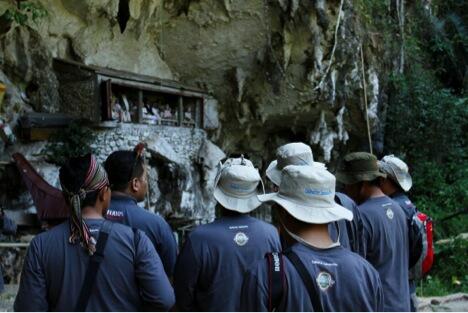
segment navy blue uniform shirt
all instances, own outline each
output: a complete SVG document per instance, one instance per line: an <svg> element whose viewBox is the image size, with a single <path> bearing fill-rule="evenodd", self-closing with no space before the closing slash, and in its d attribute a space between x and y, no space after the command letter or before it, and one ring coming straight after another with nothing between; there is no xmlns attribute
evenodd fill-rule
<svg viewBox="0 0 468 313"><path fill-rule="evenodd" d="M239 311L240 292L244 271L259 259L263 259L267 252L281 250L279 238L276 228L271 225L247 215L237 215L239 216L222 217L211 223L197 227L188 237L178 259L174 276L174 285L176 296L177 309L181 311Z"/></svg>
<svg viewBox="0 0 468 313"><path fill-rule="evenodd" d="M160 216L144 209L139 206L134 198L130 196L120 195L112 195L111 203L107 211L106 218L111 221L119 222L134 228L140 229L149 237L160 257L164 265L165 270L168 276L172 277L177 255L177 245L171 229L167 222Z"/></svg>
<svg viewBox="0 0 468 313"><path fill-rule="evenodd" d="M390 196L394 201L398 203L403 210L407 218L410 220L412 219L413 215L417 213L417 210L415 206L412 202L407 196L406 194L398 192L398 193L393 194Z"/></svg>
<svg viewBox="0 0 468 313"><path fill-rule="evenodd" d="M149 239L143 232L137 231L136 238L132 229L124 225L114 224L108 238L104 253L104 257L96 277L94 288L89 299L87 311L137 311L141 309L143 301L154 310L167 311L172 307L175 301L174 293L159 257ZM24 262L19 289L14 306L15 311L73 311L76 305L90 257L83 247L79 244L69 244L70 226L68 220L46 232L39 234L32 240ZM99 240L98 235L103 219L91 219L86 221L90 229L92 236Z"/></svg>
<svg viewBox="0 0 468 313"><path fill-rule="evenodd" d="M366 259L376 268L379 273L383 288L384 296L384 311L410 311L410 304L408 276L409 249L407 220L402 208L390 198L386 196L370 198L359 206L363 222L364 232L364 248L366 255Z"/></svg>
<svg viewBox="0 0 468 313"><path fill-rule="evenodd" d="M353 213L353 221L340 220L329 224L329 231L331 239L336 242L338 239L341 246L350 250L364 257L364 253L362 245L363 226L360 212L355 202L345 194L337 192L335 198L337 203L338 203L349 210Z"/></svg>
<svg viewBox="0 0 468 313"><path fill-rule="evenodd" d="M406 216L409 221L411 221L413 216L417 213L417 208L407 196L404 192L399 192L394 194L390 196L394 201L398 203L405 213ZM409 282L410 294L415 294L416 292L416 282L412 279L411 278ZM415 303L412 301L411 302L411 311L414 312L417 310Z"/></svg>
<svg viewBox="0 0 468 313"><path fill-rule="evenodd" d="M377 271L364 259L357 254L339 246L324 249L320 249L305 245L301 243L297 243L291 247L304 264L313 281L317 283L317 287L324 311L383 311L383 296L381 283ZM241 295L241 311L269 311L269 273L266 258L256 263L245 275ZM283 288L283 297L276 311L313 311L313 306L306 288L296 269L287 257L283 256L287 288Z"/></svg>

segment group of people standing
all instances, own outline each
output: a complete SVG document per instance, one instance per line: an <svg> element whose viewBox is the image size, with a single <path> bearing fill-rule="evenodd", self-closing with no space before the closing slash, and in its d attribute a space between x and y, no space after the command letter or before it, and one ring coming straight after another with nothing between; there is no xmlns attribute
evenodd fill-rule
<svg viewBox="0 0 468 313"><path fill-rule="evenodd" d="M410 286L408 272L409 262L408 217L415 208L404 193L412 187L407 165L395 156L386 156L380 161L372 154L361 152L348 154L335 176L327 170L325 165L314 161L310 146L300 143L291 143L277 148L276 159L269 166L265 174L274 186L274 192L266 194L260 173L249 160L243 157L228 159L220 165L215 181L214 195L220 215L214 222L196 227L186 238L179 254L171 228L160 216L147 211L136 204L145 198L147 186L147 170L141 150L112 152L102 167L92 155L70 159L60 170L60 183L71 210L71 219L33 238L26 255L19 290L14 307L16 311L166 311L171 309L188 311L413 311L410 293L414 293L414 284ZM276 227L248 215L263 203L270 203ZM336 192L336 180L344 184L344 193Z"/></svg>

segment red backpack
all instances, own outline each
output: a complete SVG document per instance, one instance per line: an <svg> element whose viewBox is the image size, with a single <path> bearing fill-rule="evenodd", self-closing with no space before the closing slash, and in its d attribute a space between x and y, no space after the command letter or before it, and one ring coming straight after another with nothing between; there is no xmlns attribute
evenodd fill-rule
<svg viewBox="0 0 468 313"><path fill-rule="evenodd" d="M433 233L433 222L431 218L422 212L417 212L412 218L410 232L410 279L420 279L429 272L433 264L434 258Z"/></svg>

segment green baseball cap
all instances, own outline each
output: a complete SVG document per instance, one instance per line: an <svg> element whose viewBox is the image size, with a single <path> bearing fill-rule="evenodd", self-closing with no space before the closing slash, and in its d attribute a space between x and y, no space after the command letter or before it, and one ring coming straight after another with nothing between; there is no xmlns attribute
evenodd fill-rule
<svg viewBox="0 0 468 313"><path fill-rule="evenodd" d="M372 154L365 152L355 152L346 155L336 175L336 179L340 182L348 185L356 183L363 181L371 181L379 177L385 178L387 175L379 171L379 169L376 156Z"/></svg>

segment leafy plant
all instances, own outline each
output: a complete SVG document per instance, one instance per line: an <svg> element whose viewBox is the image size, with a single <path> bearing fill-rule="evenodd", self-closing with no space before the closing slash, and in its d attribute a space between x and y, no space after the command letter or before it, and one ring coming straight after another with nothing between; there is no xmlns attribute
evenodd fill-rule
<svg viewBox="0 0 468 313"><path fill-rule="evenodd" d="M413 187L410 192L410 197L420 210L432 216L434 220L434 234L436 240L455 236L467 231L468 219L467 214L460 214L448 220L444 217L466 209L468 202L468 148L466 143L468 130L468 100L466 96L466 77L467 69L466 52L468 45L465 25L468 5L466 1L446 0L434 0L429 11L419 2L408 3L404 41L406 64L403 73L394 73L390 75L390 83L385 134L385 153L395 153L408 163L413 179ZM466 271L467 241L456 240L448 244L437 244L434 266L429 275L421 281L417 291L419 296L440 296L455 292L468 292L468 275Z"/></svg>
<svg viewBox="0 0 468 313"><path fill-rule="evenodd" d="M436 250L436 257L432 273L419 282L417 292L419 296L443 296L449 293L455 293L459 292L468 293L468 273L466 273L466 259L468 256L468 240L459 238L443 244L438 244L435 246Z"/></svg>
<svg viewBox="0 0 468 313"><path fill-rule="evenodd" d="M95 139L94 133L88 128L81 125L77 122L72 122L66 129L55 134L50 140L41 152L49 162L60 165L64 164L66 160L72 157L82 156L88 153L92 153L94 152L91 146Z"/></svg>
<svg viewBox="0 0 468 313"><path fill-rule="evenodd" d="M27 26L29 21L36 23L41 19L47 16L48 12L42 4L38 2L26 1L22 2L19 2L17 6L12 6L6 10L0 17L5 20L10 22L14 22L22 26Z"/></svg>

